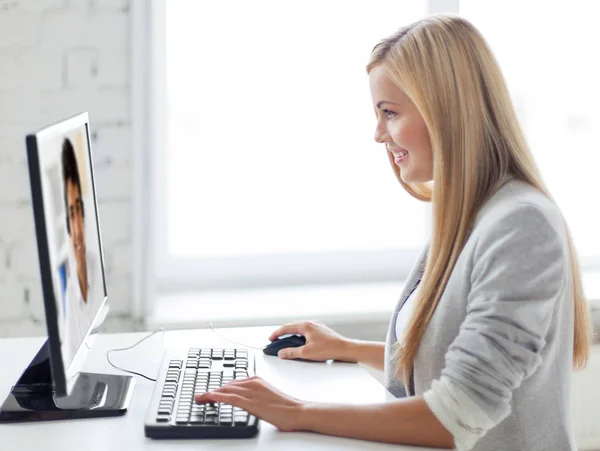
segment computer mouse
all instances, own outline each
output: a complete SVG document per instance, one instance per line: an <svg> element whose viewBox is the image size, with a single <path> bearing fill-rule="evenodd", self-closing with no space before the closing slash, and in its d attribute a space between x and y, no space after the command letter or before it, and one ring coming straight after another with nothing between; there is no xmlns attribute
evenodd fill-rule
<svg viewBox="0 0 600 451"><path fill-rule="evenodd" d="M286 348L303 346L306 342L306 338L299 334L288 334L280 337L268 344L263 350L264 354L273 356L277 356L279 350Z"/></svg>

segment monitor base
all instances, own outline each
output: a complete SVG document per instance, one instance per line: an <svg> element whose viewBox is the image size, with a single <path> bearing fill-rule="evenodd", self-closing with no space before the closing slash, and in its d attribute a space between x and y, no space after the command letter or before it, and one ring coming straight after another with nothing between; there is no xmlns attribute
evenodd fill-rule
<svg viewBox="0 0 600 451"><path fill-rule="evenodd" d="M116 416L125 414L131 401L135 381L132 376L90 373L79 373L76 377L70 396L60 397L55 396L50 369L49 359L39 359L40 355L45 352L46 342L5 400L0 408L0 423L42 421Z"/></svg>

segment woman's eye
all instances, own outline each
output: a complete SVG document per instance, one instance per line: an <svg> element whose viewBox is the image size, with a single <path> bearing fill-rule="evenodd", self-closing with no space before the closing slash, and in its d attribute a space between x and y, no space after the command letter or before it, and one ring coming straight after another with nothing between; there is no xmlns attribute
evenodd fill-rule
<svg viewBox="0 0 600 451"><path fill-rule="evenodd" d="M389 119L393 118L396 114L395 112L385 109L383 110L382 111L388 120Z"/></svg>

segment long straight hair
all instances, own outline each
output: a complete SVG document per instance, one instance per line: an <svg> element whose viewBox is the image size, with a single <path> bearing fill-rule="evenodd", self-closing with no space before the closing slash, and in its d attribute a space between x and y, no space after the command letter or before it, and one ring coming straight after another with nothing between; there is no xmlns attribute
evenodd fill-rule
<svg viewBox="0 0 600 451"><path fill-rule="evenodd" d="M419 110L427 126L433 154L433 183L408 184L403 181L391 155L387 155L398 180L411 195L420 200L432 202L433 218L432 235L420 289L416 293L416 305L402 341L393 353L397 361L396 376L409 381L420 342L440 300L478 212L508 177L514 177L535 187L553 201L528 148L500 69L484 38L469 21L454 15L438 15L426 18L401 29L375 46L367 66L367 74L376 66L383 65L390 79L409 96ZM584 368L588 360L591 335L590 315L583 291L578 259L570 231L565 223L568 237L573 284L574 320L573 364L576 369Z"/></svg>

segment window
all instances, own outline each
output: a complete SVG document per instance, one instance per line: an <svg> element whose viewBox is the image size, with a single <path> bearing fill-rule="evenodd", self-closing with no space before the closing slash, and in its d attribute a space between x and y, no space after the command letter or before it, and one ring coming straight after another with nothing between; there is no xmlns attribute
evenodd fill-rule
<svg viewBox="0 0 600 451"><path fill-rule="evenodd" d="M600 7L584 0L554 3L508 1L443 0L350 2L333 0L293 2L267 1L200 2L155 0L150 16L160 32L147 34L152 52L164 53L165 60L151 66L156 88L149 95L163 96L150 110L151 124L165 140L154 149L156 176L151 179L159 203L151 208L157 213L156 238L145 252L138 261L157 261L157 292L169 292L190 289L400 280L408 273L429 231L429 207L407 196L394 178L382 147L373 141L374 121L365 66L373 45L399 27L432 13L456 10L479 27L500 63L529 145L546 182L568 221L586 273L600 269L600 214L595 197L598 192L596 170L600 165L600 115L596 107L600 102L600 69L593 48L600 32L593 21ZM166 68L164 86L158 69ZM140 279L152 271L142 266Z"/></svg>
<svg viewBox="0 0 600 451"><path fill-rule="evenodd" d="M411 198L396 181L382 145L373 140L375 121L365 68L372 47L382 38L426 14L427 1L380 0L371 2L323 1L282 2L275 0L219 2L190 2L186 0L165 1L167 136L163 170L166 184L158 254L160 285L163 289L186 286L198 288L398 279L407 274L424 242L428 231L427 205Z"/></svg>

